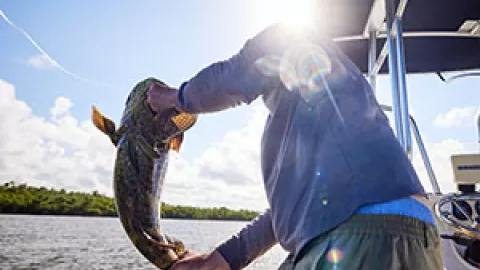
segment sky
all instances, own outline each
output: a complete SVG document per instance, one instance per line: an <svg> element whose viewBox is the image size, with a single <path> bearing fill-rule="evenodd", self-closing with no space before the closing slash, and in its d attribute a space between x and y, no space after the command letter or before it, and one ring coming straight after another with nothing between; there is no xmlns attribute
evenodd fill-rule
<svg viewBox="0 0 480 270"><path fill-rule="evenodd" d="M229 58L241 48L245 41L292 9L282 8L273 1L223 1L219 0L199 1L1 1L0 8L10 21L27 32L31 37L49 56L44 55L19 31L4 20L0 20L0 182L14 181L34 185L82 191L96 191L112 196L112 173L115 151L108 138L93 127L89 119L92 105L96 105L104 114L118 123L122 112L126 96L135 84L147 77L154 76L173 86L178 86L212 63ZM202 115L196 125L187 133L180 154L172 154L164 192L164 201L168 203L201 206L225 206L233 208L265 209L266 203L260 171L260 138L266 117L266 111L261 101L257 100L253 103L218 113ZM477 152L475 118L480 109L480 79L476 77L461 79L448 84L442 82L434 75L414 75L407 77L410 113L416 118L443 192L454 192L449 158L451 154ZM388 77L381 76L378 80L377 97L382 104L392 104ZM416 148L413 163L426 189L432 191Z"/></svg>

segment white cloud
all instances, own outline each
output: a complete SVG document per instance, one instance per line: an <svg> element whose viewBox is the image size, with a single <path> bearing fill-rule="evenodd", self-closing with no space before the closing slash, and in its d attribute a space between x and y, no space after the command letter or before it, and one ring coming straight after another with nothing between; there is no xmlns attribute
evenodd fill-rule
<svg viewBox="0 0 480 270"><path fill-rule="evenodd" d="M111 173L113 166L114 147L109 142L108 138L94 129L93 125L88 122L79 123L76 119L67 114L72 102L65 98L59 98L52 109L52 121L33 114L31 109L26 103L15 98L15 89L12 85L0 79L0 141L0 182L5 182L13 180L27 183L31 185L39 185L76 190L90 191L95 189L103 193L111 193Z"/></svg>
<svg viewBox="0 0 480 270"><path fill-rule="evenodd" d="M433 123L435 127L443 127L445 128L459 126L467 124L471 124L475 122L475 116L479 108L473 106L469 106L471 107L454 108L447 112L439 114L435 119Z"/></svg>
<svg viewBox="0 0 480 270"><path fill-rule="evenodd" d="M172 161L167 174L167 182L165 190L165 197L166 201L178 202L185 201L187 197L191 204L203 206L225 206L233 208L244 208L261 210L266 208L267 202L261 178L260 163L260 139L266 117L266 110L258 101L257 104L252 104L254 111L251 119L244 128L227 133L221 141L212 145L199 157L191 163L181 159L179 155L172 155Z"/></svg>
<svg viewBox="0 0 480 270"><path fill-rule="evenodd" d="M70 190L88 191L97 190L104 194L112 195L112 180L115 149L107 137L93 127L90 121L80 121L69 114L73 104L67 97L58 97L50 110L50 117L44 118L33 114L31 108L24 102L16 99L14 86L0 79L0 155L0 182L16 181L26 183L30 185L63 188ZM251 121L242 129L228 133L220 143L212 145L203 155L192 161L186 161L179 155L172 154L164 191L164 202L175 204L256 209L265 209L266 201L260 176L259 153L261 131L266 117L265 110L258 109L261 106L255 106L257 110Z"/></svg>
<svg viewBox="0 0 480 270"><path fill-rule="evenodd" d="M476 143L472 142L463 142L453 139L447 139L436 143L425 143L430 161L431 161L433 169L442 193L447 193L456 191L456 187L453 181L453 171L450 159L451 155L458 154L467 154L476 153ZM432 186L428 177L423 161L417 148L414 148L413 164L426 190L430 192L432 191Z"/></svg>
<svg viewBox="0 0 480 270"><path fill-rule="evenodd" d="M27 65L28 65L34 68L42 70L43 69L52 69L58 66L58 63L53 60L52 60L45 55L36 55L31 57L26 61Z"/></svg>
<svg viewBox="0 0 480 270"><path fill-rule="evenodd" d="M70 111L70 110L73 106L73 103L68 98L62 97L60 97L55 100L54 108L53 106L50 110L51 115L55 118L57 118L63 116Z"/></svg>
<svg viewBox="0 0 480 270"><path fill-rule="evenodd" d="M50 117L44 118L33 114L31 108L24 102L16 99L14 86L0 79L0 158L0 182L17 181L34 185L85 191L97 190L104 194L112 195L112 178L115 149L107 137L94 128L90 121L80 121L69 114L73 104L68 98L62 97L56 99L52 107ZM173 204L239 208L262 210L266 207L267 203L261 178L260 163L260 143L261 135L266 118L266 110L259 100L253 106L252 118L244 128L232 131L225 135L221 141L212 145L197 159L190 161L184 160L181 154L172 154L163 192L163 201ZM449 157L454 153L466 153L475 151L475 145L450 139L435 143L426 143L433 166L443 192L455 191ZM417 149L415 149L413 163L426 189L432 191Z"/></svg>

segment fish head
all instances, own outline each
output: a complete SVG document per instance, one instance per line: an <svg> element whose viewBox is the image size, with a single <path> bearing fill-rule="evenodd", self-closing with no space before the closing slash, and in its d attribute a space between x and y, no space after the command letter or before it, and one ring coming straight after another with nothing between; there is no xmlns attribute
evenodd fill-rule
<svg viewBox="0 0 480 270"><path fill-rule="evenodd" d="M185 113L173 108L157 113L153 111L147 102L147 93L151 85L156 84L167 86L164 82L154 78L147 78L136 85L127 97L119 128L117 129L115 123L110 119L106 117L93 105L92 110L91 119L95 127L105 134L109 137L114 146L117 146L127 132L142 140L142 142L155 148L160 151L166 151L171 150L179 152L184 138L184 131L194 125L197 119L196 115Z"/></svg>

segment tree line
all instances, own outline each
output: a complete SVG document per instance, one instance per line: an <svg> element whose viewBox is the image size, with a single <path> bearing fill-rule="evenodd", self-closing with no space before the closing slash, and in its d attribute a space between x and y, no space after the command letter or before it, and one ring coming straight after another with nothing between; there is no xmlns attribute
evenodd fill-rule
<svg viewBox="0 0 480 270"><path fill-rule="evenodd" d="M76 192L68 192L63 189L57 190L52 188L28 186L25 184L16 185L13 181L0 186L0 214L27 214L50 215L70 215L93 216L117 216L115 202L113 198L100 194L94 190L92 193ZM200 208L188 206L170 205L162 203L161 210L162 218L225 220L242 220L247 221L251 220L257 216L258 212L247 210L232 210L224 207L216 208Z"/></svg>

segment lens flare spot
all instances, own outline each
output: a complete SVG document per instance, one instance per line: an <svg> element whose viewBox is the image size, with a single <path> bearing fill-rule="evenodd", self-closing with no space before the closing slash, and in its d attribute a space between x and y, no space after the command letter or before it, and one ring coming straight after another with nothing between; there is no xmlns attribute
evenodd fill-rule
<svg viewBox="0 0 480 270"><path fill-rule="evenodd" d="M281 57L271 55L258 59L255 63L256 68L265 76L274 76L279 77L282 82L289 91L296 91L300 93L304 100L308 101L312 100L315 95L323 91L328 87L326 84L326 78L332 71L332 64L327 54L321 47L310 42L302 42L286 50Z"/></svg>
<svg viewBox="0 0 480 270"><path fill-rule="evenodd" d="M298 90L305 99L309 99L314 94L323 91L325 88L325 77L331 73L332 68L332 64L326 52L319 46L309 42L305 42L287 50L280 63L280 78L287 88L292 91Z"/></svg>
<svg viewBox="0 0 480 270"><path fill-rule="evenodd" d="M302 42L302 43L291 47L280 57L271 55L258 59L255 63L256 68L265 76L278 76L289 91L299 91L306 100L309 100L313 94L323 91L326 86L326 78L332 71L332 64L327 54L321 47L310 42Z"/></svg>
<svg viewBox="0 0 480 270"><path fill-rule="evenodd" d="M279 70L280 66L281 58L277 56L269 56L258 59L256 62L255 60L255 65L256 67L263 75L268 76L279 76L280 71Z"/></svg>
<svg viewBox="0 0 480 270"><path fill-rule="evenodd" d="M322 201L322 203L324 206L328 205L328 199L324 198Z"/></svg>
<svg viewBox="0 0 480 270"><path fill-rule="evenodd" d="M321 172L319 171L317 171L316 174L316 176L321 176Z"/></svg>
<svg viewBox="0 0 480 270"><path fill-rule="evenodd" d="M340 249L334 248L328 251L327 256L328 261L335 264L340 262L343 258L343 253Z"/></svg>
<svg viewBox="0 0 480 270"><path fill-rule="evenodd" d="M345 121L338 105L335 99L335 95L329 87L328 82L341 79L344 75L340 68L334 72L332 69L332 62L327 53L322 47L305 39L300 39L298 44L290 47L280 56L267 56L259 59L254 63L257 69L266 76L277 76L281 81L287 90L299 93L305 102L310 105L318 103L320 99L329 98L341 122L345 125Z"/></svg>

